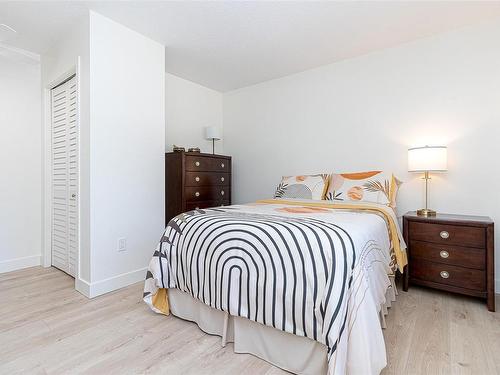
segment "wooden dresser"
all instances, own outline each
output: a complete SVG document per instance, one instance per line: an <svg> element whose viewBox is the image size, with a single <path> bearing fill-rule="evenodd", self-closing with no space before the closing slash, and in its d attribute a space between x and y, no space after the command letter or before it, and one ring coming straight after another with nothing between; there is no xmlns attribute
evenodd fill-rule
<svg viewBox="0 0 500 375"><path fill-rule="evenodd" d="M171 152L165 154L165 171L166 181L165 185L166 193L166 224L175 216L183 212L189 211L198 208L205 208L231 204L231 157L227 156L201 153L179 152Z"/></svg>
<svg viewBox="0 0 500 375"><path fill-rule="evenodd" d="M487 306L490 311L495 311L494 276L494 224L489 217L439 214L435 217L418 217L415 212L410 212L403 216L403 231L405 240L408 246L409 262L405 273L403 289L408 291L408 283L421 285L452 292L483 298L487 300Z"/></svg>

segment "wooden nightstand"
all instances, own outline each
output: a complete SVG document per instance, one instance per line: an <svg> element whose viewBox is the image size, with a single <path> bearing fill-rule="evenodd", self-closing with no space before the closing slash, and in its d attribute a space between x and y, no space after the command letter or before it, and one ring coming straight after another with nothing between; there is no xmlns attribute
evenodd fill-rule
<svg viewBox="0 0 500 375"><path fill-rule="evenodd" d="M494 272L494 224L490 217L440 214L435 217L425 217L417 216L415 212L409 212L403 216L403 234L408 247L409 262L404 274L404 281L403 290L408 291L408 283L415 284L486 299L489 311L495 311Z"/></svg>

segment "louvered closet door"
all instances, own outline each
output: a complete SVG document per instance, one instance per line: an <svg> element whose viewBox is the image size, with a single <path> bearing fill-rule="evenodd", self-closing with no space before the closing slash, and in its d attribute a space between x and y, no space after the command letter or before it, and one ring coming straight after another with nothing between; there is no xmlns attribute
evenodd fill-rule
<svg viewBox="0 0 500 375"><path fill-rule="evenodd" d="M53 89L51 97L52 103L52 265L75 277L76 266L77 268L78 240L78 158L77 115L77 97L76 78L74 77Z"/></svg>

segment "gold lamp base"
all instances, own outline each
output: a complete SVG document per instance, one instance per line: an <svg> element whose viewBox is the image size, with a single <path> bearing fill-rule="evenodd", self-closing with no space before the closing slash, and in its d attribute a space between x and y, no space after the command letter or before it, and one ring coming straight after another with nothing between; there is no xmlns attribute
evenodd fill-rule
<svg viewBox="0 0 500 375"><path fill-rule="evenodd" d="M418 210L417 211L417 215L420 216L429 217L433 217L437 215L436 211L429 209L420 209Z"/></svg>

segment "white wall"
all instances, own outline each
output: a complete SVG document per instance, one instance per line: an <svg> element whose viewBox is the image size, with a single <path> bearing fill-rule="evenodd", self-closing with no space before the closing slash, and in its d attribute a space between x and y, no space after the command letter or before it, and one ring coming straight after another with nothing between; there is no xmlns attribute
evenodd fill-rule
<svg viewBox="0 0 500 375"><path fill-rule="evenodd" d="M94 12L91 12L64 35L42 58L43 88L47 87L71 70L77 71L80 93L80 268L75 287L87 296L95 296L144 279L146 267L163 228L164 214L164 180L165 118L164 111L165 99L164 46ZM119 238L127 238L127 249L121 253L117 250ZM46 140L46 158L50 160L50 138ZM50 230L50 210L46 219L46 230ZM50 235L45 238L46 247L50 250ZM49 184L43 193L45 198L50 187ZM46 179L51 178L48 167Z"/></svg>
<svg viewBox="0 0 500 375"><path fill-rule="evenodd" d="M90 12L90 139L91 161L90 165L91 239L91 295L99 294L144 279L145 271L164 226L164 165L165 133L165 66L163 46L125 27L98 14ZM127 251L117 252L119 238L127 238Z"/></svg>
<svg viewBox="0 0 500 375"><path fill-rule="evenodd" d="M190 147L200 147L201 151L211 153L212 151L212 142L204 138L204 126L218 126L222 129L222 94L216 91L192 82L167 73L165 77L166 100L165 105L166 127L166 136L165 151L172 151L172 144L185 147L186 151ZM223 140L216 141L215 147L216 153L223 154Z"/></svg>
<svg viewBox="0 0 500 375"><path fill-rule="evenodd" d="M90 174L90 149L89 98L90 94L89 79L90 75L89 66L90 45L89 36L89 16L87 15L76 21L71 29L67 30L41 58L42 72L42 86L44 121L44 139L43 143L45 163L44 167L42 197L43 195L44 215L43 242L44 252L44 265L48 267L51 263L51 239L50 235L51 211L50 203L51 175L50 165L51 151L50 95L50 87L76 71L79 97L79 111L80 179L79 203L80 207L80 242L79 269L76 286L81 292L86 293L81 284L86 285L90 283L90 188L89 184Z"/></svg>
<svg viewBox="0 0 500 375"><path fill-rule="evenodd" d="M30 65L18 62L14 63L0 56L0 127L1 131L0 140L0 273L40 264L41 248L41 217L42 213L41 196L41 175L42 171L41 154L41 108L40 85L41 76L40 65Z"/></svg>
<svg viewBox="0 0 500 375"><path fill-rule="evenodd" d="M498 223L495 236L499 244L500 210L499 143L500 137L500 22L463 29L414 42L235 91L224 95L225 152L233 156L234 202L243 202L271 196L282 174L325 172L333 170L351 171L382 168L393 171L406 182L400 190L399 213L423 207L423 186L419 176L407 173L407 147L413 145L448 144L449 172L433 179L431 189L431 207L441 212L484 215L490 216ZM500 291L500 256L497 256L497 291Z"/></svg>

